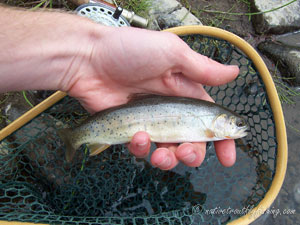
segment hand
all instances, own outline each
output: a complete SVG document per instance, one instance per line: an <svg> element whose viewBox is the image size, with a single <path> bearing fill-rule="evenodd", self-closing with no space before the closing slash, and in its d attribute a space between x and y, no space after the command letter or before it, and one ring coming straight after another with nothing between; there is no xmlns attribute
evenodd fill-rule
<svg viewBox="0 0 300 225"><path fill-rule="evenodd" d="M99 111L120 104L127 103L129 94L138 93L149 93L190 97L213 101L203 88L202 84L211 85L221 85L234 79L240 70L235 66L225 66L214 61L193 51L178 37L172 33L150 31L132 28L106 28L101 39L95 43L91 51L89 65L89 69L80 71L71 80L77 81L69 85L68 93L81 101L82 105L91 112ZM158 148L152 155L151 160L152 164L164 170L172 169L180 161L188 166L195 167L200 166L205 157L206 149L206 143L184 143L180 144L157 144ZM235 161L235 145L233 139L215 142L216 154L223 166L232 166ZM148 134L144 132L139 132L133 137L129 147L130 151L137 157L144 157L149 154L150 146L150 139Z"/></svg>

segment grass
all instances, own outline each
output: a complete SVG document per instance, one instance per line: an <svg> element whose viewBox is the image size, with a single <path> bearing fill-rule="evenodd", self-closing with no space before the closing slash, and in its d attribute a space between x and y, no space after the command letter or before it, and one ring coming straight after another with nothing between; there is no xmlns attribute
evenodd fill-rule
<svg viewBox="0 0 300 225"><path fill-rule="evenodd" d="M22 91L23 96L28 105L32 108L34 107L32 103L31 103L27 97L26 92L27 91Z"/></svg>
<svg viewBox="0 0 300 225"><path fill-rule="evenodd" d="M290 82L288 81L292 81L296 79L295 77L285 77L281 75L278 74L277 65L276 65L274 73L272 74L273 80L275 84L279 98L282 104L283 103L290 104L292 105L296 103L294 99L295 97L299 97L300 95L300 91L296 91L288 85L287 85L285 81Z"/></svg>
<svg viewBox="0 0 300 225"><path fill-rule="evenodd" d="M286 123L287 127L288 127L294 131L299 137L300 135L300 130L295 127L289 123Z"/></svg>
<svg viewBox="0 0 300 225"><path fill-rule="evenodd" d="M21 0L3 0L2 2L9 5L18 7L22 7L27 8L32 10L48 8L59 8L68 9L68 10L72 9L71 5L73 5L66 0L33 0L29 1Z"/></svg>
<svg viewBox="0 0 300 225"><path fill-rule="evenodd" d="M245 16L251 16L255 15L264 14L278 10L287 6L297 1L298 0L293 0L289 2L280 6L273 8L272 9L260 12L251 12L247 13L231 12L218 11L214 10L202 10L205 12L209 13L226 14L230 15ZM243 2L250 5L250 3L248 1L244 0L245 1L241 1Z"/></svg>
<svg viewBox="0 0 300 225"><path fill-rule="evenodd" d="M250 22L251 21L251 17L255 15L264 14L272 12L280 9L292 4L293 3L297 1L298 0L292 0L287 3L271 9L261 12L251 12L251 2L248 0L236 0L234 4L230 8L225 11L218 10L219 6L218 2L217 1L214 5L214 2L209 2L207 1L204 7L195 9L190 6L189 0L180 0L180 3L198 18L206 25L210 26L219 27L226 21L231 20L239 20L239 17L244 16L248 16ZM238 12L242 9L247 12ZM207 16L205 15L209 14L212 16Z"/></svg>
<svg viewBox="0 0 300 225"><path fill-rule="evenodd" d="M34 10L42 7L43 8L48 8L46 7L53 8L53 1L51 0L43 0L41 1L35 6L30 9Z"/></svg>
<svg viewBox="0 0 300 225"><path fill-rule="evenodd" d="M133 11L136 14L143 17L147 17L147 13L151 4L151 0L116 0L117 5L120 6L125 9Z"/></svg>
<svg viewBox="0 0 300 225"><path fill-rule="evenodd" d="M17 0L19 1L6 0L5 3L11 5L29 8L32 10L34 10L42 8L59 8L72 9L71 4L66 0L37 0L29 1ZM147 14L149 7L151 3L150 0L116 0L114 1L117 5L129 10L133 11L138 15L145 17L147 16Z"/></svg>
<svg viewBox="0 0 300 225"><path fill-rule="evenodd" d="M239 10L242 8L247 8L247 12L250 12L250 2L247 0L238 0L228 9L223 13L225 14L211 13L208 12L220 12L216 9L220 8L218 2L206 2L206 4L200 8L192 8L188 0L180 0L181 4L185 7L189 9L191 13L195 15L198 18L206 25L216 27L221 27L224 23L225 22L231 20L231 21L236 20L238 20L238 17L234 17L232 14L235 10Z"/></svg>

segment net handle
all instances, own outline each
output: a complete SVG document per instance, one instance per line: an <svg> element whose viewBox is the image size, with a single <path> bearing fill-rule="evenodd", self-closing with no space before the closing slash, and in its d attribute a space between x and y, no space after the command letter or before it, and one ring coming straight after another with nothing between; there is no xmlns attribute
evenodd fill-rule
<svg viewBox="0 0 300 225"><path fill-rule="evenodd" d="M237 47L241 50L252 60L260 75L266 88L269 100L273 113L275 122L277 145L276 172L270 188L262 201L247 214L227 224L234 225L249 224L262 215L271 205L273 203L279 192L283 183L286 171L287 165L288 152L286 130L283 113L280 101L272 78L265 63L255 49L251 45L241 38L230 32L217 28L205 26L194 25L192 26L186 26L171 28L163 31L171 32L178 35L184 35L199 34L214 37L225 40Z"/></svg>
<svg viewBox="0 0 300 225"><path fill-rule="evenodd" d="M275 86L271 76L263 60L250 44L249 44L244 40L236 35L227 31L218 28L196 25L191 26L184 26L167 29L163 32L171 32L178 35L184 35L199 34L219 38L229 42L243 51L253 62L261 76L267 91L271 107L273 112L275 123L278 151L277 155L276 170L275 175L270 188L261 202L247 214L229 223L230 225L243 224L248 224L252 222L260 216L271 206L278 194L283 183L287 166L287 156L288 152L286 131L283 113ZM18 129L48 108L66 96L66 93L58 91L30 110L0 131L0 141ZM0 225L7 224L7 221L0 221ZM24 222L19 224L25 224Z"/></svg>
<svg viewBox="0 0 300 225"><path fill-rule="evenodd" d="M66 93L61 91L57 91L49 97L28 111L18 118L1 130L0 131L0 141L2 140L11 134L15 131L23 126L38 115L44 111L63 98L67 95Z"/></svg>

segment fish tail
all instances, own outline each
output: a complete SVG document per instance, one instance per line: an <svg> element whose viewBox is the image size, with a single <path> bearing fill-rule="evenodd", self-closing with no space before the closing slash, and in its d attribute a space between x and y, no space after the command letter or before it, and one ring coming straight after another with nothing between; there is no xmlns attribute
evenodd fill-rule
<svg viewBox="0 0 300 225"><path fill-rule="evenodd" d="M72 144L72 143L69 138L72 131L70 128L66 128L64 129L58 130L58 132L57 132L59 136L62 140L64 143L66 147L65 157L66 157L67 162L71 162L75 154L76 150Z"/></svg>

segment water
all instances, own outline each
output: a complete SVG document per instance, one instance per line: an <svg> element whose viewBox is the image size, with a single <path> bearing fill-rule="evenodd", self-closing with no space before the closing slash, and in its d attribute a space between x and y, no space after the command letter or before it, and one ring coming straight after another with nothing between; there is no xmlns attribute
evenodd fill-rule
<svg viewBox="0 0 300 225"><path fill-rule="evenodd" d="M151 201L143 199L143 201L132 208L143 207L148 211L143 215L155 215L159 213L163 213L174 210L179 210L191 208L194 213L193 217L194 221L212 221L216 219L220 221L225 221L239 217L252 208L250 198L255 194L261 185L257 183L260 179L257 170L257 161L254 157L249 155L250 149L244 148L237 148L237 160L234 166L230 168L223 167L219 162L215 154L213 145L210 143L208 146L206 158L202 165L198 168L191 168L184 165L180 164L170 171L156 171L171 178L166 181L158 179L154 182L156 187L160 186L160 189L154 188L160 191L160 196L166 197L157 198L156 201L161 201L160 205L165 205L164 211L157 211L155 206L151 205ZM134 162L142 169L143 173L147 173L155 168L150 167L149 157L145 160L140 160ZM176 200L183 204L177 204L177 208L171 205L175 203L167 196L175 192L177 196ZM150 192L147 189L148 185L145 185L143 190L138 190L138 192ZM181 189L181 192L186 192L180 197L178 197L179 193L177 189ZM182 183L175 182L179 179ZM151 179L149 179L148 183L152 183ZM177 185L172 185L173 182ZM226 213L223 212L227 209Z"/></svg>
<svg viewBox="0 0 300 225"><path fill-rule="evenodd" d="M300 112L300 97L293 99L297 102L294 106L283 104L283 108L285 119L287 131L288 145L288 163L287 170L284 182L282 187L278 196L274 202L271 207L280 211L281 212L279 215L275 216L271 214L266 214L261 218L252 224L258 225L262 224L267 225L276 225L285 224L289 225L300 224L300 204L299 200L300 194L299 195L300 177L300 165L299 161L300 159L299 155L300 137L299 110Z"/></svg>

